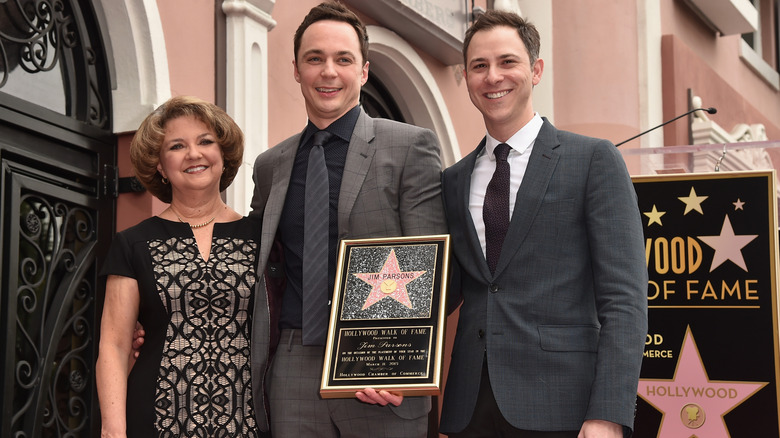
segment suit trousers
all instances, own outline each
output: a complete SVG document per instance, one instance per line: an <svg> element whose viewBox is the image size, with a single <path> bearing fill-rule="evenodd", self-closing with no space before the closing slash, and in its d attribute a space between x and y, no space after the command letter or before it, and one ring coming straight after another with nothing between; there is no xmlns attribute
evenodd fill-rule
<svg viewBox="0 0 780 438"><path fill-rule="evenodd" d="M268 386L272 436L283 438L306 438L310 437L325 438L357 438L374 437L399 438L426 437L428 426L428 415L410 420L399 417L388 407L363 403L355 398L343 399L322 399L319 394L324 355L324 346L303 346L301 338L301 331L297 329L284 329L269 373Z"/></svg>
<svg viewBox="0 0 780 438"><path fill-rule="evenodd" d="M495 399L489 377L486 357L483 361L482 373L476 406L469 424L461 432L447 435L452 438L577 438L579 431L533 431L517 429L508 422L500 411Z"/></svg>

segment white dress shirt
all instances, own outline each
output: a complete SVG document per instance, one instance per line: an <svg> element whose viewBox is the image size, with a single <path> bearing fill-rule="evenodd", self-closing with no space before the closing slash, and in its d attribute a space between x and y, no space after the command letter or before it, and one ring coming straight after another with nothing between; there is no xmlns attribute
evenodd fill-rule
<svg viewBox="0 0 780 438"><path fill-rule="evenodd" d="M488 134L486 136L486 146L477 158L471 178L471 186L469 200L469 208L480 242L484 256L486 251L485 230L485 225L483 217L483 206L487 187L492 177L496 167L496 161L494 153L495 148L500 142ZM510 193L509 206L511 218L514 211L517 194L527 168L530 155L536 138L541 128L543 121L537 112L528 123L505 142L511 147L507 160L510 167Z"/></svg>

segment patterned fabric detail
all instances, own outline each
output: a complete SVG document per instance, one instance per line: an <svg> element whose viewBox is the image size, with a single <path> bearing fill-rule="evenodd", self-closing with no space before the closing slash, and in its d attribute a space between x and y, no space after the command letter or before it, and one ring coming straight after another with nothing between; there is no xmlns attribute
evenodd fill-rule
<svg viewBox="0 0 780 438"><path fill-rule="evenodd" d="M252 294L256 279L254 264L257 242L238 239L214 238L208 262L203 260L193 237L150 241L149 245L159 297L170 316L155 394L156 427L162 437L201 437L258 436L252 405L249 338L251 329Z"/></svg>

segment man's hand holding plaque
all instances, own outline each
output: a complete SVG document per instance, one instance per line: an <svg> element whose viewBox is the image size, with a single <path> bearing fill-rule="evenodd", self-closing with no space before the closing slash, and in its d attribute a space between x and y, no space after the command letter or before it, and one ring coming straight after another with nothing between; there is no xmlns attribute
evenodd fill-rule
<svg viewBox="0 0 780 438"><path fill-rule="evenodd" d="M378 391L372 388L367 388L362 391L359 391L355 393L356 398L365 403L374 404L378 404L385 407L388 403L398 407L403 402L403 395L396 395L384 390Z"/></svg>

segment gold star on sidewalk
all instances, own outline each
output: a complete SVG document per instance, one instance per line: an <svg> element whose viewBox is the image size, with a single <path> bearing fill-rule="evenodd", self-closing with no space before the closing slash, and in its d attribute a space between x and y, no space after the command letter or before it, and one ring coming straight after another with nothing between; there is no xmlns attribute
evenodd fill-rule
<svg viewBox="0 0 780 438"><path fill-rule="evenodd" d="M644 212L643 214L647 216L649 220L647 225L649 226L653 224L653 223L657 223L658 225L663 226L661 221L661 217L667 212L663 211L657 211L656 205L654 204L650 212Z"/></svg>
<svg viewBox="0 0 780 438"><path fill-rule="evenodd" d="M703 214L701 203L709 196L697 196L695 190L692 186L689 196L685 197L678 197L678 199L685 203L686 207L684 212L684 216L691 211L694 210L698 211L701 214Z"/></svg>

